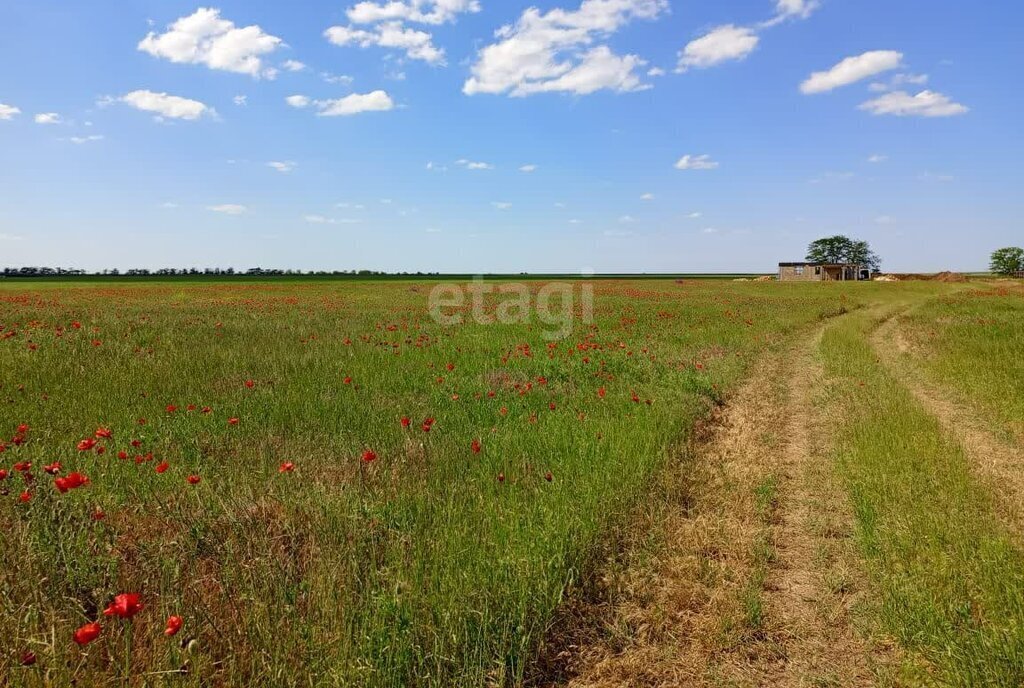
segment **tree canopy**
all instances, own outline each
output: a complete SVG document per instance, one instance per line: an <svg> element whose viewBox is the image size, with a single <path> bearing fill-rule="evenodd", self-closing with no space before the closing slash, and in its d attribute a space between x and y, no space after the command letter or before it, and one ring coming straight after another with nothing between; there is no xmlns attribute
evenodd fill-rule
<svg viewBox="0 0 1024 688"><path fill-rule="evenodd" d="M1012 275L1017 273L1024 272L1024 248L1016 247L1006 247L994 251L991 256L990 270L995 273L1003 275Z"/></svg>
<svg viewBox="0 0 1024 688"><path fill-rule="evenodd" d="M880 270L881 258L872 251L867 241L855 240L842 235L836 235L816 240L809 245L806 260L810 262L821 263L849 263L867 266L874 271Z"/></svg>

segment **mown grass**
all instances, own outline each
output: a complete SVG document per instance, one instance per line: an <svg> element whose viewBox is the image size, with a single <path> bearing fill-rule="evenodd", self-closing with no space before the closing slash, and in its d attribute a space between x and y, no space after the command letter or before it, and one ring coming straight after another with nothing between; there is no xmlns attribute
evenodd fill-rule
<svg viewBox="0 0 1024 688"><path fill-rule="evenodd" d="M882 367L867 338L875 323L868 313L857 313L826 329L821 347L828 383L820 398L834 422L837 465L851 495L858 526L859 542L879 596L879 615L884 626L914 656L924 659L911 682L966 686L992 685L1019 686L1024 680L1024 556L1017 545L1020 540L1005 531L995 517L990 497L976 479L959 444L943 433L937 420L925 413L907 390ZM991 363L993 367L1007 366L1003 360Z"/></svg>
<svg viewBox="0 0 1024 688"><path fill-rule="evenodd" d="M873 285L797 285L605 281L595 284L596 319L550 347L540 324L441 326L426 315L428 284L400 283L43 286L20 283L0 287L0 437L27 423L24 443L6 442L0 465L32 461L33 468L0 481L0 675L11 685L93 685L120 680L133 685L430 686L519 684L556 609L588 570L604 534L639 502L673 446L765 347L808 324L874 299L880 291ZM146 608L129 623L102 616L102 609L120 592L141 592ZM90 477L88 486L61 495L41 467L55 460ZM99 639L82 649L70 642L73 629L98 618L105 628ZM114 432L103 455L75 447L101 425ZM168 615L184 616L184 630L171 640L161 634ZM26 651L36 653L35 665L19 666ZM278 472L283 462L294 462L295 472ZM425 418L437 419L428 433L420 427Z"/></svg>
<svg viewBox="0 0 1024 688"><path fill-rule="evenodd" d="M1024 357L1024 286L1007 283L996 283L985 288L973 289L929 300L900 319L901 326L906 328L915 362L942 385L953 390L1009 435L1024 443Z"/></svg>

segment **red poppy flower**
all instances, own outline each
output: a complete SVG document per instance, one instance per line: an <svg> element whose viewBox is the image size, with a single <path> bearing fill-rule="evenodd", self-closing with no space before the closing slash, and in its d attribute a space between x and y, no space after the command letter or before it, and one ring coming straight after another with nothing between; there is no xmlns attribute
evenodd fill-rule
<svg viewBox="0 0 1024 688"><path fill-rule="evenodd" d="M239 421L240 420L236 417L229 418L228 423L228 424L233 426L238 425Z"/></svg>
<svg viewBox="0 0 1024 688"><path fill-rule="evenodd" d="M9 476L9 472L5 469L0 469L0 481L6 480Z"/></svg>
<svg viewBox="0 0 1024 688"><path fill-rule="evenodd" d="M82 326L80 322L78 321L73 321L71 325L73 329L80 329Z"/></svg>
<svg viewBox="0 0 1024 688"><path fill-rule="evenodd" d="M497 479L499 483L503 483L505 480L505 476L503 472L500 472L497 477Z"/></svg>
<svg viewBox="0 0 1024 688"><path fill-rule="evenodd" d="M83 625L73 633L73 641L80 646L84 646L92 642L101 634L102 628L99 623L94 622Z"/></svg>
<svg viewBox="0 0 1024 688"><path fill-rule="evenodd" d="M371 463L378 458L377 454L371 450L366 450L362 456L362 461L365 463Z"/></svg>
<svg viewBox="0 0 1024 688"><path fill-rule="evenodd" d="M555 411L554 410L556 409L556 405L554 402L550 402L552 403L549 403L549 410Z"/></svg>
<svg viewBox="0 0 1024 688"><path fill-rule="evenodd" d="M204 406L201 410L201 412L205 414L209 414L212 410L210 406Z"/></svg>
<svg viewBox="0 0 1024 688"><path fill-rule="evenodd" d="M31 470L32 462L19 462L13 465L14 470L20 472L25 473Z"/></svg>
<svg viewBox="0 0 1024 688"><path fill-rule="evenodd" d="M195 404L191 404L187 405L186 410L190 412L195 411L197 407L196 406Z"/></svg>
<svg viewBox="0 0 1024 688"><path fill-rule="evenodd" d="M54 462L50 464L43 467L43 471L51 475L56 475L60 472L61 468L60 462Z"/></svg>
<svg viewBox="0 0 1024 688"><path fill-rule="evenodd" d="M88 478L78 472L74 472L65 477L60 477L55 479L55 485L61 493L65 493L72 489L76 489L85 485L89 482Z"/></svg>
<svg viewBox="0 0 1024 688"><path fill-rule="evenodd" d="M343 380L344 385L349 385L352 383L352 379L350 376L346 376Z"/></svg>
<svg viewBox="0 0 1024 688"><path fill-rule="evenodd" d="M97 438L110 439L112 436L112 432L109 428L100 427L95 431L94 436Z"/></svg>
<svg viewBox="0 0 1024 688"><path fill-rule="evenodd" d="M479 453L482 447L480 442L478 439L474 439L471 444L471 450L475 453Z"/></svg>
<svg viewBox="0 0 1024 688"><path fill-rule="evenodd" d="M601 399L605 398L606 393L606 389L604 387L600 387L598 391L598 395Z"/></svg>
<svg viewBox="0 0 1024 688"><path fill-rule="evenodd" d="M28 490L24 490L19 496L19 502L26 503L30 501L32 496Z"/></svg>
<svg viewBox="0 0 1024 688"><path fill-rule="evenodd" d="M293 462L285 462L280 465L279 472L281 473L290 472L294 471L294 467L295 467Z"/></svg>
<svg viewBox="0 0 1024 688"><path fill-rule="evenodd" d="M106 451L106 447L104 446L97 446L95 450L98 455L103 455Z"/></svg>
<svg viewBox="0 0 1024 688"><path fill-rule="evenodd" d="M23 435L27 433L29 429L29 424L19 424L16 430L17 434Z"/></svg>
<svg viewBox="0 0 1024 688"><path fill-rule="evenodd" d="M96 440L92 438L88 438L80 441L77 445L77 449L80 451L88 451L94 448L96 444Z"/></svg>
<svg viewBox="0 0 1024 688"><path fill-rule="evenodd" d="M177 406L172 404L170 404L165 407L166 412L169 413L173 413L177 410Z"/></svg>
<svg viewBox="0 0 1024 688"><path fill-rule="evenodd" d="M183 619L179 616L173 615L168 618L164 635L168 637L171 637L177 634L183 626Z"/></svg>
<svg viewBox="0 0 1024 688"><path fill-rule="evenodd" d="M198 475L189 475L187 478L187 482L192 485L196 485L200 483L201 479Z"/></svg>
<svg viewBox="0 0 1024 688"><path fill-rule="evenodd" d="M141 597L138 593L123 593L116 596L112 602L104 611L104 616L116 616L122 619L130 619L143 609L144 605L140 603Z"/></svg>
<svg viewBox="0 0 1024 688"><path fill-rule="evenodd" d="M155 466L155 470L158 474L162 474L168 470L169 466L168 462L164 461Z"/></svg>
<svg viewBox="0 0 1024 688"><path fill-rule="evenodd" d="M95 521L99 521L105 519L106 515L104 511L98 507L97 507L92 514L91 518Z"/></svg>
<svg viewBox="0 0 1024 688"><path fill-rule="evenodd" d="M20 658L20 662L21 666L32 666L36 664L37 658L36 654L30 650L26 650L21 654Z"/></svg>
<svg viewBox="0 0 1024 688"><path fill-rule="evenodd" d="M401 424L403 428L407 428L410 426L411 422L410 418L406 417L402 417L400 421Z"/></svg>
<svg viewBox="0 0 1024 688"><path fill-rule="evenodd" d="M255 384L254 380L250 379L249 379L245 381L245 387L249 388L253 388Z"/></svg>
<svg viewBox="0 0 1024 688"><path fill-rule="evenodd" d="M546 481L550 482L553 480L553 476L551 472L549 471L547 472L546 472L544 477Z"/></svg>

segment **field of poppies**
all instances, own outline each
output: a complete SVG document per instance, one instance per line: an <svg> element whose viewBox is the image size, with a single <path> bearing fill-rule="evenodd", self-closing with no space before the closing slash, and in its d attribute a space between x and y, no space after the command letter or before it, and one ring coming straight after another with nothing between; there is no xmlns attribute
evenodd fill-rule
<svg viewBox="0 0 1024 688"><path fill-rule="evenodd" d="M12 282L0 288L0 685L335 685L390 686L515 685L525 680L557 609L589 574L604 537L643 498L651 478L678 450L692 424L735 385L753 359L801 327L859 306L881 287L655 280L594 281L594 322L575 321L566 338L549 340L539 322L440 324L428 314L429 281L53 283ZM483 306L491 314L501 308L501 295L489 294Z"/></svg>

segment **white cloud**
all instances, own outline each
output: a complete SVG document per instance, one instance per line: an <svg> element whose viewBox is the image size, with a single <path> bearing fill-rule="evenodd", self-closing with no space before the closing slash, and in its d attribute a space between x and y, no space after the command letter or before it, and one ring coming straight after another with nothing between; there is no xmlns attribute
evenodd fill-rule
<svg viewBox="0 0 1024 688"><path fill-rule="evenodd" d="M719 163L711 159L709 155L691 155L687 154L680 158L675 164L675 168L681 170L712 170L719 168Z"/></svg>
<svg viewBox="0 0 1024 688"><path fill-rule="evenodd" d="M806 18L819 6L818 0L777 0L777 12L779 16Z"/></svg>
<svg viewBox="0 0 1024 688"><path fill-rule="evenodd" d="M67 140L77 145L80 145L85 143L99 141L105 138L103 135L89 135L84 137L80 136L73 136L68 138Z"/></svg>
<svg viewBox="0 0 1024 688"><path fill-rule="evenodd" d="M512 203L508 202L493 202L492 205L496 208L500 210L506 210L512 208Z"/></svg>
<svg viewBox="0 0 1024 688"><path fill-rule="evenodd" d="M891 81L894 86L909 85L923 85L927 83L930 75L924 74L900 73L893 76Z"/></svg>
<svg viewBox="0 0 1024 688"><path fill-rule="evenodd" d="M306 65L300 61L290 59L282 63L281 67L286 70L292 72L298 72L302 71L306 69Z"/></svg>
<svg viewBox="0 0 1024 688"><path fill-rule="evenodd" d="M903 57L902 53L890 50L867 51L861 55L846 58L828 70L812 73L810 77L801 84L800 89L804 94L812 94L830 91L842 86L848 85L883 72L900 68Z"/></svg>
<svg viewBox="0 0 1024 688"><path fill-rule="evenodd" d="M400 22L387 22L367 29L339 26L330 27L323 34L332 43L339 46L354 44L362 48L374 46L404 50L408 58L425 61L430 64L441 65L445 63L445 50L435 47L430 33L403 26Z"/></svg>
<svg viewBox="0 0 1024 688"><path fill-rule="evenodd" d="M355 224L362 221L358 219L346 218L332 218L317 214L311 214L303 216L303 218L307 223L314 224L327 224L331 225L346 224Z"/></svg>
<svg viewBox="0 0 1024 688"><path fill-rule="evenodd" d="M698 211L699 212L692 212L686 216L689 218L692 219L697 219L701 217L702 217L702 213Z"/></svg>
<svg viewBox="0 0 1024 688"><path fill-rule="evenodd" d="M527 173L535 172L538 168L538 166L534 164L525 164L518 168L520 172Z"/></svg>
<svg viewBox="0 0 1024 688"><path fill-rule="evenodd" d="M469 160L464 158L455 161L455 164L469 170L490 170L495 169L493 165L489 163Z"/></svg>
<svg viewBox="0 0 1024 688"><path fill-rule="evenodd" d="M354 77L347 75L338 75L328 72L321 72L320 76L326 83L337 84L348 86L354 82Z"/></svg>
<svg viewBox="0 0 1024 688"><path fill-rule="evenodd" d="M0 103L0 120L11 120L16 115L20 114L21 110L17 107L2 103Z"/></svg>
<svg viewBox="0 0 1024 688"><path fill-rule="evenodd" d="M645 193L640 196L640 200L646 201L650 201L655 199L655 195L652 193Z"/></svg>
<svg viewBox="0 0 1024 688"><path fill-rule="evenodd" d="M967 113L969 108L953 101L947 96L940 93L926 90L915 95L911 95L903 91L892 92L861 104L859 108L875 115L938 117L956 116Z"/></svg>
<svg viewBox="0 0 1024 688"><path fill-rule="evenodd" d="M576 11L555 8L543 13L536 6L526 9L514 25L506 25L494 32L497 41L480 49L462 91L467 94L505 94L521 96L544 92L564 92L586 94L605 89L620 92L634 91L648 88L634 71L647 63L636 55L616 55L605 44L592 47L595 41L610 36L634 19L655 19L668 8L668 0L584 0Z"/></svg>
<svg viewBox="0 0 1024 688"><path fill-rule="evenodd" d="M390 96L384 90L378 90L365 94L353 94L338 99L320 100L315 101L315 105L319 109L318 116L328 117L337 116L349 116L365 112L376 111L388 111L394 109L394 104Z"/></svg>
<svg viewBox="0 0 1024 688"><path fill-rule="evenodd" d="M665 70L659 67L653 67L647 71L647 75L651 77L658 77L663 76L667 73Z"/></svg>
<svg viewBox="0 0 1024 688"><path fill-rule="evenodd" d="M297 108L306 108L311 102L309 97L302 95L293 95L285 98L286 103L291 106Z"/></svg>
<svg viewBox="0 0 1024 688"><path fill-rule="evenodd" d="M247 106L247 95L236 95L233 99L233 103L238 106Z"/></svg>
<svg viewBox="0 0 1024 688"><path fill-rule="evenodd" d="M137 90L122 96L119 100L139 110L155 113L160 116L176 119L196 120L205 115L214 115L215 111L203 103L198 101L176 96L145 90Z"/></svg>
<svg viewBox="0 0 1024 688"><path fill-rule="evenodd" d="M717 228L713 227L707 227L702 230L703 233L710 234L718 233L719 231Z"/></svg>
<svg viewBox="0 0 1024 688"><path fill-rule="evenodd" d="M888 156L883 154L873 154L868 157L867 161L871 163L879 163L884 162L888 160Z"/></svg>
<svg viewBox="0 0 1024 688"><path fill-rule="evenodd" d="M265 164L269 167L281 173L289 173L297 167L297 163L290 161L271 161Z"/></svg>
<svg viewBox="0 0 1024 688"><path fill-rule="evenodd" d="M569 220L568 221L569 224L581 224L582 221L578 219L574 218L573 218Z"/></svg>
<svg viewBox="0 0 1024 688"><path fill-rule="evenodd" d="M178 18L163 35L151 32L137 45L138 49L154 56L164 58L176 63L205 64L208 68L247 74L256 77L274 78L277 70L265 67L262 58L282 45L282 39L265 33L258 25L238 28L231 21L220 18L218 9L199 8L191 16Z"/></svg>
<svg viewBox="0 0 1024 688"><path fill-rule="evenodd" d="M348 9L346 13L351 22L359 24L375 23L381 21L399 20L434 25L455 21L458 14L479 12L481 8L478 0L410 0L406 2L391 0L383 3L363 1Z"/></svg>
<svg viewBox="0 0 1024 688"><path fill-rule="evenodd" d="M51 113L42 113L34 115L34 122L43 125L54 125L62 123L62 117L57 113L49 112Z"/></svg>
<svg viewBox="0 0 1024 688"><path fill-rule="evenodd" d="M705 35L688 43L679 54L679 60L676 70L677 74L692 68L707 68L728 61L744 59L758 46L759 38L752 29L729 24L715 28Z"/></svg>
<svg viewBox="0 0 1024 688"><path fill-rule="evenodd" d="M247 211L247 207L243 205L233 204L219 204L221 205L208 206L207 209L213 212L235 216L243 214Z"/></svg>

